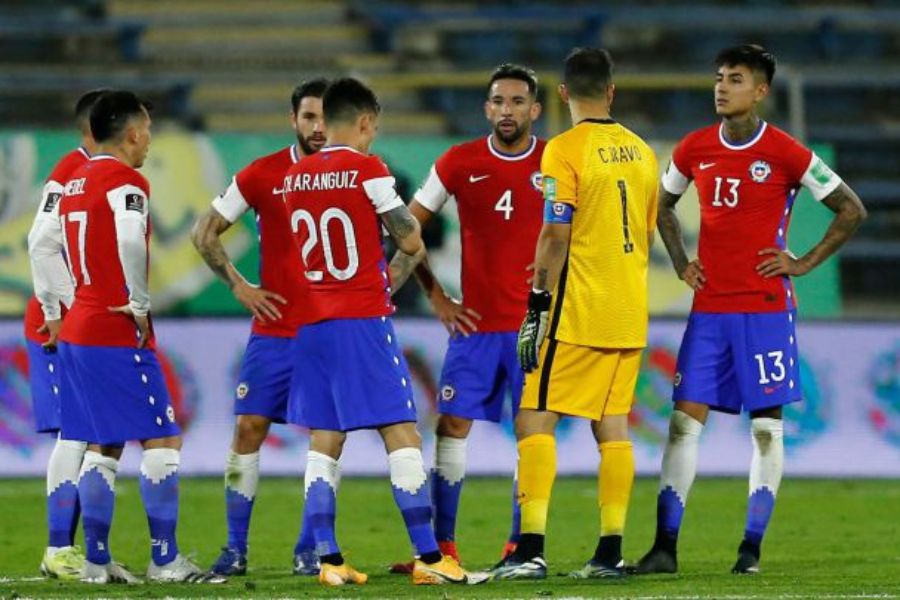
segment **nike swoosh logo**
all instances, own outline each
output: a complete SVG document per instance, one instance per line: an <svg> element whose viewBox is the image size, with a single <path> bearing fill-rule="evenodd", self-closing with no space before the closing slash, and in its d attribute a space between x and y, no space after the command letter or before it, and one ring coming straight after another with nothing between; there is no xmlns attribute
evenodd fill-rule
<svg viewBox="0 0 900 600"><path fill-rule="evenodd" d="M275 195L281 195L284 193L284 189L274 188L273 187L272 194Z"/></svg>
<svg viewBox="0 0 900 600"><path fill-rule="evenodd" d="M698 165L700 170L704 170L711 167L715 165L717 163L713 162L707 163L702 162Z"/></svg>
<svg viewBox="0 0 900 600"><path fill-rule="evenodd" d="M490 175L476 176L470 175L469 178L469 182L471 183L475 183L490 177Z"/></svg>

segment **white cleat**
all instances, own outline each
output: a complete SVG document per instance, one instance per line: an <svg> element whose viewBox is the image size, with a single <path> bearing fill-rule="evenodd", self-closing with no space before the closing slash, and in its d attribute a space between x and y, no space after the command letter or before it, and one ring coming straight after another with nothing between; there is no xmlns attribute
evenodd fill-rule
<svg viewBox="0 0 900 600"><path fill-rule="evenodd" d="M40 570L43 575L50 578L57 578L63 580L79 580L85 563L85 557L79 546L68 546L57 548L46 548L40 567Z"/></svg>
<svg viewBox="0 0 900 600"><path fill-rule="evenodd" d="M150 581L172 583L198 583L221 584L228 580L224 577L202 569L189 558L179 553L174 560L162 566L158 566L151 561L147 571L147 577Z"/></svg>
<svg viewBox="0 0 900 600"><path fill-rule="evenodd" d="M80 578L82 582L96 584L127 584L131 585L144 583L144 582L127 570L125 566L119 563L112 561L104 565L96 564L86 560Z"/></svg>

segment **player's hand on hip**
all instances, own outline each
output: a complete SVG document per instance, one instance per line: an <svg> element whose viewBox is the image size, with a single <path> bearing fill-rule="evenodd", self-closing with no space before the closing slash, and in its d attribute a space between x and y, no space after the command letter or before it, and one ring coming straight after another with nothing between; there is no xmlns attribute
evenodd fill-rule
<svg viewBox="0 0 900 600"><path fill-rule="evenodd" d="M280 319L282 316L277 304L286 305L288 300L278 294L250 284L245 281L237 283L232 289L234 296L243 306L249 310L256 319L260 321L275 320Z"/></svg>
<svg viewBox="0 0 900 600"><path fill-rule="evenodd" d="M538 356L541 345L546 335L549 318L549 311L551 303L551 293L544 291L533 291L529 295L527 312L518 334L517 349L520 366L526 373L535 370L538 366Z"/></svg>
<svg viewBox="0 0 900 600"><path fill-rule="evenodd" d="M134 313L130 304L117 307L108 307L109 311L123 314L132 318L137 326L138 334L137 348L142 349L146 346L150 338L150 334L151 330L150 325L149 314L138 315Z"/></svg>
<svg viewBox="0 0 900 600"><path fill-rule="evenodd" d="M759 251L758 255L767 257L755 267L758 274L765 278L769 278L777 276L797 276L806 274L809 269L789 251L774 247L770 247Z"/></svg>
<svg viewBox="0 0 900 600"><path fill-rule="evenodd" d="M477 321L483 317L474 310L463 305L460 301L445 294L441 289L430 296L432 307L439 320L443 323L449 334L453 335L459 333L466 337L477 331Z"/></svg>
<svg viewBox="0 0 900 600"><path fill-rule="evenodd" d="M37 330L37 334L45 334L49 335L49 339L41 345L47 351L53 352L56 349L58 337L62 326L62 319L56 319L54 320L46 320Z"/></svg>
<svg viewBox="0 0 900 600"><path fill-rule="evenodd" d="M703 266L699 258L689 262L680 274L680 278L695 291L703 289L704 286L707 280L705 274Z"/></svg>

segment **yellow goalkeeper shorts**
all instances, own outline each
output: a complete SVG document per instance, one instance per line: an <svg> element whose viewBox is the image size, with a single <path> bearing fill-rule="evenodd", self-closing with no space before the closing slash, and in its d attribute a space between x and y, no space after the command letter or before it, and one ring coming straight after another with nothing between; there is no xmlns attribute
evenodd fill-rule
<svg viewBox="0 0 900 600"><path fill-rule="evenodd" d="M641 361L642 349L605 349L569 344L555 340L547 340L541 347L538 369L526 375L520 408L552 412L598 420L605 415L620 415L629 413L632 405Z"/></svg>

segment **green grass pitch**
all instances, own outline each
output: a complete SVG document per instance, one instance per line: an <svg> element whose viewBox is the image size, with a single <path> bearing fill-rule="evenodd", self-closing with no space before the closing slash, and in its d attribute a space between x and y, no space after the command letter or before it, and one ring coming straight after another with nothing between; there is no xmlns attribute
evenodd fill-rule
<svg viewBox="0 0 900 600"><path fill-rule="evenodd" d="M539 597L668 598L895 598L900 592L900 480L858 481L785 480L771 525L763 549L762 573L753 577L729 574L742 533L746 500L746 481L735 479L699 479L692 493L680 542L680 574L628 579L620 583L580 582L557 575L578 567L592 552L597 534L596 481L588 478L560 478L554 490L549 526L547 554L551 575L546 581L490 583L477 587L413 588L405 577L386 574L388 563L409 557L410 547L386 479L348 478L343 481L339 496L338 534L345 554L352 565L371 574L367 586L326 589L312 579L290 575L291 553L300 518L300 481L262 478L251 531L250 574L220 586L174 585L113 586L101 587L39 579L37 569L45 541L43 480L0 480L0 598L27 597L290 597L535 598ZM509 486L505 479L471 479L465 483L458 532L459 546L466 566L483 569L496 561L507 531L510 511ZM209 566L225 539L224 501L220 479L183 479L179 541L182 552L194 552L201 565ZM118 497L111 543L114 556L142 574L149 558L147 528L135 479L119 480ZM626 559L636 560L653 540L656 480L642 479L636 482L625 540Z"/></svg>

